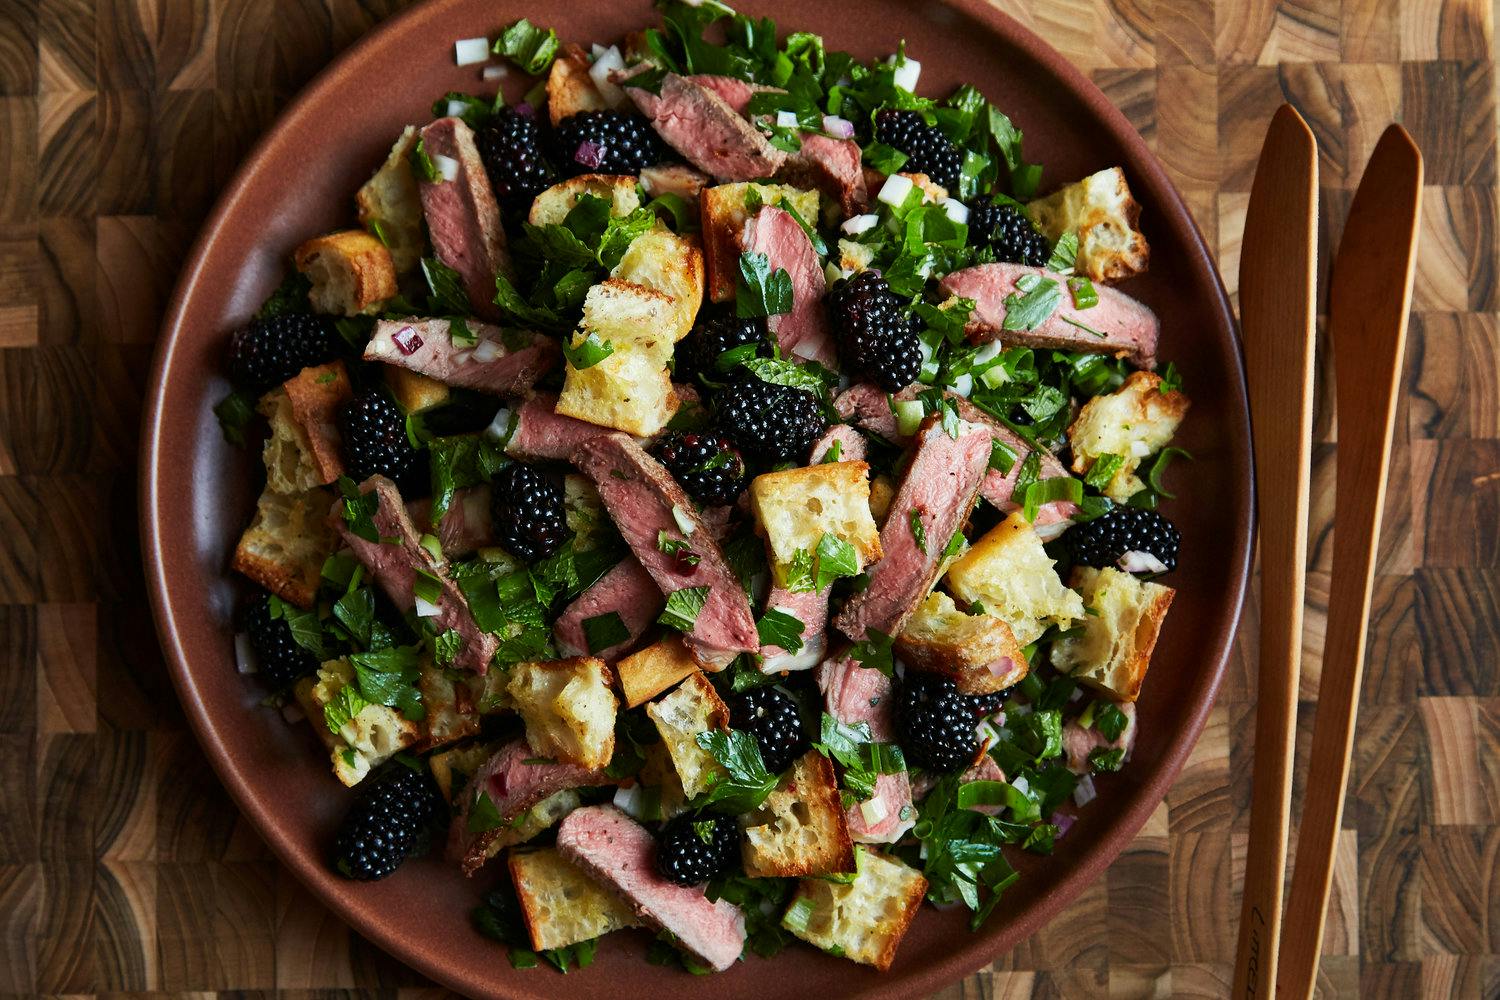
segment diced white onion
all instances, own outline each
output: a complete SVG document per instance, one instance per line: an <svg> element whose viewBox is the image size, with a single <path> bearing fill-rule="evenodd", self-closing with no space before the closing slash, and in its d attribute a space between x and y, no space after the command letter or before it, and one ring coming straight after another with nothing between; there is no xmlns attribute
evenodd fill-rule
<svg viewBox="0 0 1500 1000"><path fill-rule="evenodd" d="M949 197L941 198L938 203L951 221L960 224L967 224L969 209L961 202Z"/></svg>
<svg viewBox="0 0 1500 1000"><path fill-rule="evenodd" d="M488 363L496 360L504 354L501 345L494 340L486 337L480 339L474 348L471 355L474 361L481 363Z"/></svg>
<svg viewBox="0 0 1500 1000"><path fill-rule="evenodd" d="M502 79L508 75L508 71L507 67L503 65L488 65L483 68L481 73L482 79L488 81Z"/></svg>
<svg viewBox="0 0 1500 1000"><path fill-rule="evenodd" d="M841 225L841 230L847 235L859 235L875 227L880 220L877 214L862 214L850 218Z"/></svg>
<svg viewBox="0 0 1500 1000"><path fill-rule="evenodd" d="M1033 708L1030 704L1022 703L1018 703L1010 706L1008 711L1017 716L1024 716L1032 713Z"/></svg>
<svg viewBox="0 0 1500 1000"><path fill-rule="evenodd" d="M443 180L449 182L453 181L458 177L460 165L458 160L441 154L434 154L431 159Z"/></svg>
<svg viewBox="0 0 1500 1000"><path fill-rule="evenodd" d="M1079 778L1074 790L1073 797L1076 804L1081 807L1086 805L1097 797L1097 792L1091 775L1085 774Z"/></svg>
<svg viewBox="0 0 1500 1000"><path fill-rule="evenodd" d="M907 56L901 63L897 64L897 57L893 55L887 58L887 62L896 66L893 76L893 82L897 86L914 93L921 73L921 63Z"/></svg>
<svg viewBox="0 0 1500 1000"><path fill-rule="evenodd" d="M447 117L461 117L467 109L467 105L464 102L456 100L451 100L447 102L446 113Z"/></svg>
<svg viewBox="0 0 1500 1000"><path fill-rule="evenodd" d="M1073 522L1069 519L1064 518L1050 523L1034 526L1034 532L1041 541L1048 542L1058 537L1071 527Z"/></svg>
<svg viewBox="0 0 1500 1000"><path fill-rule="evenodd" d="M1162 573L1167 572L1167 567L1160 559L1153 554L1145 551L1131 550L1122 554L1117 561L1119 568L1125 572L1134 573Z"/></svg>
<svg viewBox="0 0 1500 1000"><path fill-rule="evenodd" d="M423 618L429 618L436 617L441 614L441 609L437 605L427 601L420 596L415 596L415 608L417 616Z"/></svg>
<svg viewBox="0 0 1500 1000"><path fill-rule="evenodd" d="M1084 698L1083 688L1075 687L1069 697L1069 703L1076 703Z"/></svg>
<svg viewBox="0 0 1500 1000"><path fill-rule="evenodd" d="M1132 457L1141 458L1147 457L1151 454L1151 450L1149 446L1146 442L1139 440L1135 440L1131 442L1130 449Z"/></svg>
<svg viewBox="0 0 1500 1000"><path fill-rule="evenodd" d="M822 120L823 130L831 136L841 139L849 139L854 137L855 131L854 124L848 120L834 115L825 115Z"/></svg>
<svg viewBox="0 0 1500 1000"><path fill-rule="evenodd" d="M860 803L860 811L865 822L871 826L876 825L886 818L888 811L886 804L881 798L875 797Z"/></svg>
<svg viewBox="0 0 1500 1000"><path fill-rule="evenodd" d="M987 363L999 355L1004 350L1000 341L995 340L986 343L977 350L973 356L971 364L975 366Z"/></svg>
<svg viewBox="0 0 1500 1000"><path fill-rule="evenodd" d="M794 128L798 126L798 118L795 112L788 110L778 110L776 117L776 126L783 128Z"/></svg>
<svg viewBox="0 0 1500 1000"><path fill-rule="evenodd" d="M645 821L651 818L646 815L645 801L642 787L638 784L627 787L622 786L617 789L612 801L615 806L638 821Z"/></svg>
<svg viewBox="0 0 1500 1000"><path fill-rule="evenodd" d="M790 353L805 360L816 360L819 354L820 344L813 339L805 339L800 341L791 349Z"/></svg>
<svg viewBox="0 0 1500 1000"><path fill-rule="evenodd" d="M511 413L508 407L500 407L483 433L487 437L496 440L503 440L507 435L510 429Z"/></svg>
<svg viewBox="0 0 1500 1000"><path fill-rule="evenodd" d="M952 383L951 388L954 393L962 397L966 398L970 396L973 388L973 376L967 372L956 377Z"/></svg>
<svg viewBox="0 0 1500 1000"><path fill-rule="evenodd" d="M915 185L912 180L899 174L894 174L887 178L877 195L877 200L893 207L899 207L903 204Z"/></svg>
<svg viewBox="0 0 1500 1000"><path fill-rule="evenodd" d="M1030 791L1029 781L1024 775L1020 775L1011 783L1014 788L1023 795Z"/></svg>
<svg viewBox="0 0 1500 1000"><path fill-rule="evenodd" d="M604 47L596 42L597 43L591 43L591 57L597 60L606 50Z"/></svg>
<svg viewBox="0 0 1500 1000"><path fill-rule="evenodd" d="M296 724L304 721L305 715L300 705L294 701L289 701L283 705L281 711L285 722L289 724Z"/></svg>
<svg viewBox="0 0 1500 1000"><path fill-rule="evenodd" d="M672 515L678 527L685 536L691 536L696 529L696 525L689 513L679 505L674 504L672 508Z"/></svg>
<svg viewBox="0 0 1500 1000"><path fill-rule="evenodd" d="M258 672L258 659L247 633L235 633L235 643L236 665L239 674L253 674Z"/></svg>
<svg viewBox="0 0 1500 1000"><path fill-rule="evenodd" d="M612 107L618 107L625 102L626 96L623 90L610 79L610 74L625 68L623 57L615 45L608 48L596 51L594 63L590 66L589 73L591 79L607 103Z"/></svg>
<svg viewBox="0 0 1500 1000"><path fill-rule="evenodd" d="M490 42L485 36L458 40L455 44L455 55L456 63L461 66L470 65L486 62L490 56Z"/></svg>

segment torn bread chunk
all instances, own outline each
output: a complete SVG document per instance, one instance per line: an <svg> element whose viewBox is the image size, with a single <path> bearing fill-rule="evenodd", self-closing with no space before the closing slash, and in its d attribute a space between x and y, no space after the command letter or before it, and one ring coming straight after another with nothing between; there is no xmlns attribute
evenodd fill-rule
<svg viewBox="0 0 1500 1000"><path fill-rule="evenodd" d="M1138 227L1141 207L1132 196L1122 169L1115 167L1097 172L1027 204L1027 211L1039 231L1055 244L1067 232L1076 232L1079 242L1074 271L1098 282L1114 283L1144 272L1149 264L1149 245Z"/></svg>
<svg viewBox="0 0 1500 1000"><path fill-rule="evenodd" d="M525 724L527 741L538 755L589 768L601 768L607 765L613 753L617 701L612 689L610 670L603 661L593 657L579 657L563 660L518 663L511 667L507 689Z"/></svg>
<svg viewBox="0 0 1500 1000"><path fill-rule="evenodd" d="M814 749L795 761L784 783L769 794L762 804L740 819L744 835L742 858L745 873L751 877L827 876L852 872L855 867L854 848L831 761Z"/></svg>
<svg viewBox="0 0 1500 1000"><path fill-rule="evenodd" d="M352 787L376 767L400 751L416 745L422 737L421 727L395 709L384 705L354 702L357 712L340 711L340 692L355 682L355 669L349 661L341 659L323 663L313 677L304 678L296 687L296 695L314 730L329 748L334 773L343 784Z"/></svg>
<svg viewBox="0 0 1500 1000"><path fill-rule="evenodd" d="M610 204L610 216L625 217L640 207L636 178L632 176L595 174L583 174L568 179L545 189L536 196L528 213L528 223L535 226L561 225L575 205L586 195L601 199Z"/></svg>
<svg viewBox="0 0 1500 1000"><path fill-rule="evenodd" d="M424 659L417 682L425 714L421 722L422 733L421 750L426 750L455 743L478 734L480 725L476 692L483 682L474 675L457 675L436 665L431 659Z"/></svg>
<svg viewBox="0 0 1500 1000"><path fill-rule="evenodd" d="M646 711L661 735L686 796L690 799L707 791L727 773L697 742L697 736L708 731L728 729L729 710L708 680L700 671L694 670L670 693L647 704Z"/></svg>
<svg viewBox="0 0 1500 1000"><path fill-rule="evenodd" d="M966 694L984 694L1000 691L1019 683L1028 673L1028 664L1022 648L1007 624L1000 618L985 614L969 615L958 609L949 595L935 590L919 605L896 641L895 648L908 668L940 674L953 680L960 691Z"/></svg>
<svg viewBox="0 0 1500 1000"><path fill-rule="evenodd" d="M698 671L698 665L679 636L670 636L620 660L615 667L627 708L634 708L651 700Z"/></svg>
<svg viewBox="0 0 1500 1000"><path fill-rule="evenodd" d="M1117 502L1124 502L1146 486L1136 473L1144 458L1156 453L1170 442L1190 406L1188 398L1178 390L1164 390L1161 377L1152 372L1134 371L1113 393L1092 397L1081 408L1067 432L1073 455L1072 470L1083 475L1104 455L1118 455L1122 460L1101 492Z"/></svg>
<svg viewBox="0 0 1500 1000"><path fill-rule="evenodd" d="M343 360L337 360L322 365L306 368L283 384L291 419L302 432L298 443L305 445L318 484L331 484L344 473L341 451L341 435L337 425L337 410L352 397L353 391Z"/></svg>
<svg viewBox="0 0 1500 1000"><path fill-rule="evenodd" d="M410 164L410 157L418 139L416 126L406 126L379 169L356 193L359 223L387 246L397 275L404 274L418 265L425 247L422 207L417 181Z"/></svg>
<svg viewBox="0 0 1500 1000"><path fill-rule="evenodd" d="M1033 525L1018 511L974 542L967 552L950 566L946 577L951 594L974 610L978 604L986 614L1000 618L1010 629L1016 642L1024 646L1036 641L1051 624L1066 629L1085 617L1084 603L1077 592L1066 587L1055 571L1055 562L1049 558Z"/></svg>
<svg viewBox="0 0 1500 1000"><path fill-rule="evenodd" d="M590 75L591 64L585 51L576 44L566 44L554 59L546 81L547 108L550 122L555 127L568 117L582 112L606 110L610 105Z"/></svg>
<svg viewBox="0 0 1500 1000"><path fill-rule="evenodd" d="M1172 588L1138 579L1134 575L1110 568L1075 567L1071 581L1083 594L1083 601L1096 613L1083 618L1083 635L1056 641L1052 648L1052 664L1059 670L1070 674L1077 680L1117 701L1134 702L1138 696L1164 619L1176 593Z"/></svg>
<svg viewBox="0 0 1500 1000"><path fill-rule="evenodd" d="M353 316L379 312L384 302L398 293L396 272L389 250L378 238L361 229L337 232L309 240L297 248L294 254L295 266L311 281L309 300L315 312L334 315Z"/></svg>
<svg viewBox="0 0 1500 1000"><path fill-rule="evenodd" d="M671 300L670 332L673 341L679 341L690 332L703 299L705 281L703 256L696 237L677 235L662 225L635 237L610 274L610 278L645 286L667 295Z"/></svg>
<svg viewBox="0 0 1500 1000"><path fill-rule="evenodd" d="M826 533L854 547L861 570L882 557L880 534L869 509L869 464L859 461L829 463L762 474L752 481L749 493L759 532L767 539L776 583L786 585L788 572L799 553L814 553Z"/></svg>
<svg viewBox="0 0 1500 1000"><path fill-rule="evenodd" d="M268 419L269 433L262 447L262 457L267 476L267 489L276 493L287 494L302 492L324 485L309 436L294 414L290 398L284 386L266 393L257 404L257 410Z"/></svg>
<svg viewBox="0 0 1500 1000"><path fill-rule="evenodd" d="M781 925L796 936L825 951L886 971L891 967L897 949L927 890L927 882L919 872L884 854L862 848L855 880L845 883L812 878L801 879Z"/></svg>
<svg viewBox="0 0 1500 1000"><path fill-rule="evenodd" d="M533 947L538 951L565 947L624 928L641 926L641 922L626 905L569 861L555 848L513 849L508 855L508 865L511 877Z"/></svg>
<svg viewBox="0 0 1500 1000"><path fill-rule="evenodd" d="M304 609L314 607L324 562L335 548L335 534L325 518L333 496L322 488L292 493L275 493L268 488L259 498L254 518L236 546L231 567L282 599Z"/></svg>

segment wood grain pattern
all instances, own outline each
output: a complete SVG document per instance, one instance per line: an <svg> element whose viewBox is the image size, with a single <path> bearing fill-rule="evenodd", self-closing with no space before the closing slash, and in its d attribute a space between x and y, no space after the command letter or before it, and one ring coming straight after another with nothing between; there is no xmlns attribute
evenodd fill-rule
<svg viewBox="0 0 1500 1000"><path fill-rule="evenodd" d="M293 93L337 52L408 0L0 0L0 761L0 996L174 994L414 1000L443 994L330 917L278 867L234 810L186 729L151 628L134 540L135 430L159 316L188 243L235 166ZM1338 238L1361 163L1387 121L1402 121L1434 167L1425 194L1413 321L1395 444L1405 479L1393 478L1372 605L1368 663L1340 850L1337 950L1323 956L1319 981L1325 997L1500 997L1500 816L1500 564L1500 440L1494 31L1493 0L1011 0L1004 6L1068 50L1156 149L1191 203L1234 291L1244 209L1265 124L1279 103L1292 101L1319 138L1324 248ZM1048 928L942 998L1221 996L1228 994L1246 841L1256 653L1253 604L1212 719L1183 779L1122 858ZM1330 553L1319 547L1315 521L1305 664L1315 669ZM1337 440L1325 376L1317 383L1315 484L1335 468ZM1306 746L1312 704L1304 701L1297 734Z"/></svg>

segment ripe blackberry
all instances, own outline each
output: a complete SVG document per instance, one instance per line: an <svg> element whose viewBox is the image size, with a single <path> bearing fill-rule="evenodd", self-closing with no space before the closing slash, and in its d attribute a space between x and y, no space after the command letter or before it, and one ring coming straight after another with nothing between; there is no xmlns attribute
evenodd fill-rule
<svg viewBox="0 0 1500 1000"><path fill-rule="evenodd" d="M334 859L336 869L347 878L368 881L383 879L393 873L411 852L424 828L429 827L439 817L443 804L426 769L415 770L398 761L392 761L357 785L353 802L340 827L335 838Z"/></svg>
<svg viewBox="0 0 1500 1000"><path fill-rule="evenodd" d="M661 141L647 119L640 114L614 111L585 111L567 117L555 128L558 156L563 172L570 175L589 173L623 175L637 174L645 167L658 163L664 157Z"/></svg>
<svg viewBox="0 0 1500 1000"><path fill-rule="evenodd" d="M723 354L735 348L756 343L755 356L769 356L770 350L764 317L742 318L728 313L719 315L700 318L692 330L677 347L674 377L678 382L695 382L700 373L713 382L723 382L729 373L719 370L718 363Z"/></svg>
<svg viewBox="0 0 1500 1000"><path fill-rule="evenodd" d="M541 151L541 133L535 120L507 108L494 115L476 134L476 143L496 197L508 214L525 213L536 195L557 181L557 171Z"/></svg>
<svg viewBox="0 0 1500 1000"><path fill-rule="evenodd" d="M908 670L899 686L895 717L898 739L908 759L928 770L943 772L960 771L974 762L980 749L976 726L976 707L969 698L958 692L952 680L937 675Z"/></svg>
<svg viewBox="0 0 1500 1000"><path fill-rule="evenodd" d="M298 679L313 672L319 664L315 656L296 642L285 619L271 617L271 594L261 591L251 602L245 612L244 625L258 662L258 674L267 688L273 691L283 690Z"/></svg>
<svg viewBox="0 0 1500 1000"><path fill-rule="evenodd" d="M1069 528L1063 535L1060 541L1074 563L1099 568L1119 565L1122 556L1129 552L1147 553L1164 566L1164 570L1133 569L1134 572L1164 572L1176 569L1181 533L1159 512L1119 504L1105 514L1093 520Z"/></svg>
<svg viewBox="0 0 1500 1000"><path fill-rule="evenodd" d="M305 313L283 313L278 315L252 320L249 325L235 334L231 342L228 366L230 379L237 386L261 394L298 374L303 368L332 360L337 355L329 324L324 318Z"/></svg>
<svg viewBox="0 0 1500 1000"><path fill-rule="evenodd" d="M906 153L909 157L902 168L903 172L924 174L935 183L954 191L958 185L963 156L950 140L937 128L927 124L918 111L889 109L878 112L875 117L875 134L878 141Z"/></svg>
<svg viewBox="0 0 1500 1000"><path fill-rule="evenodd" d="M765 382L746 373L717 394L714 402L719 427L730 441L744 451L771 462L802 458L826 427L826 420L816 396L809 390Z"/></svg>
<svg viewBox="0 0 1500 1000"><path fill-rule="evenodd" d="M971 246L992 248L997 261L1018 263L1038 267L1045 265L1051 254L1052 247L1046 237L1037 231L1029 219L1013 205L1001 203L992 199L985 199L972 206L968 217L969 239Z"/></svg>
<svg viewBox="0 0 1500 1000"><path fill-rule="evenodd" d="M1013 689L1008 688L1000 691L979 695L973 695L965 696L973 712L977 718L983 718L991 716L999 712L1009 698Z"/></svg>
<svg viewBox="0 0 1500 1000"><path fill-rule="evenodd" d="M506 466L495 475L491 487L492 498L491 513L498 543L508 551L525 562L532 563L556 553L572 533L567 525L563 489L534 467L516 462Z"/></svg>
<svg viewBox="0 0 1500 1000"><path fill-rule="evenodd" d="M901 303L879 271L865 270L835 283L827 298L827 309L845 368L867 374L888 392L898 392L916 380L921 371L922 359L917 321L901 311Z"/></svg>
<svg viewBox="0 0 1500 1000"><path fill-rule="evenodd" d="M653 447L652 454L663 464L689 495L701 506L729 505L735 502L746 486L746 470L744 460L723 435L714 431L668 433Z"/></svg>
<svg viewBox="0 0 1500 1000"><path fill-rule="evenodd" d="M667 823L659 833L656 846L656 865L660 874L670 882L687 887L699 885L734 869L740 853L739 828L734 819L724 816L696 818L691 814L684 814Z"/></svg>
<svg viewBox="0 0 1500 1000"><path fill-rule="evenodd" d="M767 770L778 775L810 747L810 741L804 731L798 705L789 695L773 687L761 687L744 692L731 698L729 702L731 728L749 733L755 740Z"/></svg>
<svg viewBox="0 0 1500 1000"><path fill-rule="evenodd" d="M411 485L420 454L408 438L404 414L391 398L377 387L368 387L339 409L338 418L345 467L349 476L359 483L373 474L386 476L402 487Z"/></svg>

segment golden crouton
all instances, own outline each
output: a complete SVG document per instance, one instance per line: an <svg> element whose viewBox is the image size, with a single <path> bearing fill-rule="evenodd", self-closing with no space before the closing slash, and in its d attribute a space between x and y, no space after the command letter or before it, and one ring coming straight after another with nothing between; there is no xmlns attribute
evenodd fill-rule
<svg viewBox="0 0 1500 1000"><path fill-rule="evenodd" d="M560 224L585 193L611 202L611 216L625 217L640 207L636 177L620 175L584 174L569 179L546 189L536 196L528 214L528 223L539 226Z"/></svg>
<svg viewBox="0 0 1500 1000"><path fill-rule="evenodd" d="M548 112L551 123L555 128L563 119L580 112L605 110L610 107L589 74L590 62L585 51L574 43L563 47L554 60L546 82Z"/></svg>
<svg viewBox="0 0 1500 1000"><path fill-rule="evenodd" d="M353 392L343 361L336 360L323 365L306 368L283 384L291 417L302 431L300 443L305 442L319 485L333 483L344 473L340 446L341 438L337 425L337 410L352 398Z"/></svg>
<svg viewBox="0 0 1500 1000"><path fill-rule="evenodd" d="M592 287L585 297L581 329L572 336L571 346L578 347L591 335L610 346L612 352L594 364L579 370L570 360L566 363L564 384L555 412L640 436L650 436L659 432L677 411L680 401L672 386L666 366L673 353L674 299L663 291L613 277Z"/></svg>
<svg viewBox="0 0 1500 1000"><path fill-rule="evenodd" d="M612 689L609 669L603 661L591 656L561 660L517 663L511 670L507 689L525 724L527 742L538 755L589 768L601 768L608 764L613 753L617 701Z"/></svg>
<svg viewBox="0 0 1500 1000"><path fill-rule="evenodd" d="M1138 226L1141 207L1132 197L1122 170L1117 167L1095 173L1027 205L1028 212L1039 231L1054 243L1070 230L1076 232L1080 240L1074 270L1096 282L1113 283L1145 271L1149 261L1149 247Z"/></svg>
<svg viewBox="0 0 1500 1000"><path fill-rule="evenodd" d="M664 227L659 226L636 237L611 273L611 278L646 286L671 297L671 333L673 341L681 340L691 329L703 299L704 289L704 272L703 255L695 236L679 236Z"/></svg>
<svg viewBox="0 0 1500 1000"><path fill-rule="evenodd" d="M761 805L741 819L745 838L741 849L744 872L751 877L783 877L836 875L855 871L855 853L832 763L816 750L810 750L795 762L785 783L770 793Z"/></svg>
<svg viewBox="0 0 1500 1000"><path fill-rule="evenodd" d="M945 187L936 183L926 173L901 171L896 174L909 180L919 189L923 192L923 203L933 203L947 197L949 193Z"/></svg>
<svg viewBox="0 0 1500 1000"><path fill-rule="evenodd" d="M1003 620L1022 647L1038 639L1049 625L1069 626L1086 615L1081 597L1062 583L1034 528L1018 510L977 540L947 571L947 582L952 595L970 605L981 604L985 613Z"/></svg>
<svg viewBox="0 0 1500 1000"><path fill-rule="evenodd" d="M762 474L751 481L750 500L760 533L767 538L777 583L786 584L786 572L799 551L815 552L824 534L832 535L854 547L861 568L881 558L879 531L870 509L869 465L864 462L835 462Z"/></svg>
<svg viewBox="0 0 1500 1000"><path fill-rule="evenodd" d="M797 937L824 950L883 971L889 970L899 944L927 892L927 882L920 873L892 857L861 848L856 879L848 883L813 878L801 879L781 925Z"/></svg>
<svg viewBox="0 0 1500 1000"><path fill-rule="evenodd" d="M953 679L960 691L966 694L983 694L1004 690L1026 677L1028 665L1023 651L1007 624L1000 618L985 614L969 615L959 610L947 594L936 591L927 597L908 620L896 642L896 647L907 667L940 674Z"/></svg>
<svg viewBox="0 0 1500 1000"><path fill-rule="evenodd" d="M783 184L763 184L752 182L739 182L702 188L700 195L700 213L710 301L726 302L734 297L745 223L754 212L752 205L774 205L785 201L809 224L816 225L819 211L819 193L814 190L806 190Z"/></svg>
<svg viewBox="0 0 1500 1000"><path fill-rule="evenodd" d="M708 790L725 775L724 769L696 741L697 734L728 727L729 713L713 686L701 672L693 672L670 694L649 703L646 710L661 735L686 796L692 798Z"/></svg>
<svg viewBox="0 0 1500 1000"><path fill-rule="evenodd" d="M409 158L418 138L416 126L406 126L381 167L356 193L359 222L386 245L396 274L405 274L418 264L424 252L425 242L423 214L418 185Z"/></svg>
<svg viewBox="0 0 1500 1000"><path fill-rule="evenodd" d="M1079 566L1074 569L1071 583L1082 591L1087 605L1097 613L1084 618L1082 636L1058 640L1052 647L1052 664L1081 682L1120 702L1136 701L1165 616L1176 593L1172 588L1140 580L1131 574L1112 568L1097 569Z"/></svg>
<svg viewBox="0 0 1500 1000"><path fill-rule="evenodd" d="M355 682L354 666L346 659L324 662L313 677L303 679L296 689L297 697L314 729L329 748L334 773L343 784L353 787L373 769L400 751L415 745L422 736L419 727L395 709L384 705L366 703L334 732L329 729L325 709L334 702L342 689Z"/></svg>
<svg viewBox="0 0 1500 1000"><path fill-rule="evenodd" d="M397 295L396 273L390 252L380 240L363 230L349 230L315 238L304 243L295 251L294 260L297 267L312 283L309 299L315 312L348 316L377 312L384 301Z"/></svg>
<svg viewBox="0 0 1500 1000"><path fill-rule="evenodd" d="M315 602L323 564L335 548L335 536L326 519L334 497L328 492L320 489L284 494L268 489L260 495L253 520L241 537L232 558L231 567L282 599L302 608L311 608Z"/></svg>
<svg viewBox="0 0 1500 1000"><path fill-rule="evenodd" d="M1073 454L1071 469L1080 474L1087 472L1099 457L1106 454L1119 455L1123 460L1102 492L1117 502L1123 502L1146 486L1135 473L1144 458L1158 451L1172 439L1189 406L1188 397L1176 390L1161 392L1161 377L1153 372L1135 371L1113 393L1093 397L1081 407L1068 432Z"/></svg>
<svg viewBox="0 0 1500 1000"><path fill-rule="evenodd" d="M405 413L416 413L435 408L447 402L450 396L450 388L444 383L401 366L388 364L382 366L386 383L396 401Z"/></svg>
<svg viewBox="0 0 1500 1000"><path fill-rule="evenodd" d="M629 907L615 895L602 887L554 848L511 850L508 856L508 867L533 947L539 951L560 948L591 939L622 928L640 926L640 922Z"/></svg>
<svg viewBox="0 0 1500 1000"><path fill-rule="evenodd" d="M442 750L427 757L427 762L436 784L445 801L452 803L454 790L470 777L499 749L497 743L475 743Z"/></svg>
<svg viewBox="0 0 1500 1000"><path fill-rule="evenodd" d="M423 750L451 744L475 735L479 732L479 715L475 708L475 688L483 683L479 676L466 671L463 679L455 681L448 671L438 666L429 658L423 661L417 684L421 694L425 715L422 721L423 737L421 744Z"/></svg>
<svg viewBox="0 0 1500 1000"><path fill-rule="evenodd" d="M679 636L671 636L620 660L615 665L627 708L634 708L654 698L699 669L698 665Z"/></svg>

